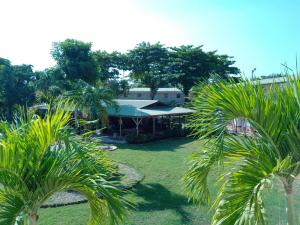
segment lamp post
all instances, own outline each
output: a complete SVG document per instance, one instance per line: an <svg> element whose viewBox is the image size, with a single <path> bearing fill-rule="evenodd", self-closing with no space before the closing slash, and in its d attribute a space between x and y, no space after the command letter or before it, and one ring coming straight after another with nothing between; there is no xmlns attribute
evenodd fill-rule
<svg viewBox="0 0 300 225"><path fill-rule="evenodd" d="M254 80L254 73L256 70L256 68L253 68L251 72L252 80Z"/></svg>

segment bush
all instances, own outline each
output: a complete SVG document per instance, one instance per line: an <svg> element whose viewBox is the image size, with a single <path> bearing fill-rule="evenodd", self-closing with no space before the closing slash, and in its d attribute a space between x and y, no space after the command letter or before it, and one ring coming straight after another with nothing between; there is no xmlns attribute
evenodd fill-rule
<svg viewBox="0 0 300 225"><path fill-rule="evenodd" d="M150 134L139 134L139 136L136 136L136 133L130 133L125 136L125 140L130 144L135 144L146 143L151 141L164 139L174 137L183 137L188 135L189 133L190 132L186 129L184 129L178 128L177 127L170 130L162 131L158 131L154 134L156 135Z"/></svg>
<svg viewBox="0 0 300 225"><path fill-rule="evenodd" d="M152 134L139 134L139 136L136 136L136 133L130 133L125 136L125 141L126 139L127 143L134 144L144 143L155 140L155 136Z"/></svg>

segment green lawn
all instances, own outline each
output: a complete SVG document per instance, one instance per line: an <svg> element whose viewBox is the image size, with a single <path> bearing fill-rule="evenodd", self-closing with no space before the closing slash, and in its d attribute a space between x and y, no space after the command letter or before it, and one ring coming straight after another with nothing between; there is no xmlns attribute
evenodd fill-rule
<svg viewBox="0 0 300 225"><path fill-rule="evenodd" d="M128 218L124 224L129 225L205 225L210 224L210 216L208 213L208 208L200 208L189 203L182 189L181 178L186 168L186 160L194 150L200 147L199 143L194 143L191 139L185 138L180 139L172 139L141 145L119 145L119 150L109 153L111 158L117 161L129 164L145 175L144 180L133 189L133 193L128 194L128 198L136 204L136 209L129 212ZM40 225L85 225L87 220L88 212L87 203L78 205L48 209L41 209ZM279 224L279 219L284 219L285 215L284 210L284 198L276 191L266 193L268 214L269 212L270 224ZM212 193L216 189L213 184ZM212 178L211 182L215 182Z"/></svg>

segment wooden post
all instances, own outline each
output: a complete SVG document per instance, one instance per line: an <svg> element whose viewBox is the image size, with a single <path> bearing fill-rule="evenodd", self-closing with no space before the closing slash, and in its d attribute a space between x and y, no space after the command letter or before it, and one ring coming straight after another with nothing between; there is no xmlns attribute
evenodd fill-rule
<svg viewBox="0 0 300 225"><path fill-rule="evenodd" d="M139 125L142 120L142 118L137 118L139 117L135 118L132 118L132 119L136 125L136 127L137 137L139 134Z"/></svg>
<svg viewBox="0 0 300 225"><path fill-rule="evenodd" d="M121 138L122 134L122 119L123 118L119 117L119 135Z"/></svg>
<svg viewBox="0 0 300 225"><path fill-rule="evenodd" d="M238 123L237 119L234 119L235 132L237 135L238 131Z"/></svg>
<svg viewBox="0 0 300 225"><path fill-rule="evenodd" d="M153 123L153 136L155 133L155 117L152 117Z"/></svg>

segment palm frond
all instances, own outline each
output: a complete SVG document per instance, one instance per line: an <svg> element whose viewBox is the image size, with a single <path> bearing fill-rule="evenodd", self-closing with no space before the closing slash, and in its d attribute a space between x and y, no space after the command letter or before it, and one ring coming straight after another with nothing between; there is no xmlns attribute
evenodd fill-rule
<svg viewBox="0 0 300 225"><path fill-rule="evenodd" d="M219 176L218 181L222 184L217 197L212 206L215 210L213 224L224 225L238 224L242 225L255 224L266 224L264 205L261 196L262 190L272 183L274 177L278 177L290 187L294 179L300 172L300 103L300 76L285 77L285 83L280 85L275 83L268 86L264 86L258 82L246 80L239 83L219 81L199 86L194 94L194 98L191 104L197 112L191 116L189 125L195 136L210 143L190 160L190 165L184 177L185 186L190 197L202 204L209 204L209 188L207 184L210 171L221 162L226 171ZM243 134L233 136L228 134L227 127L230 122L237 119L242 119L247 121L255 132L250 136Z"/></svg>
<svg viewBox="0 0 300 225"><path fill-rule="evenodd" d="M79 191L86 196L89 202L91 210L90 224L107 224L106 222L113 224L119 223L125 216L127 202L124 198L121 191L116 188L114 182L109 181L112 169L110 160L105 156L104 152L98 150L98 146L86 137L80 137L75 135L72 129L68 126L70 122L74 105L68 101L64 103L60 102L55 104L54 108L50 108L44 118L35 115L26 121L22 120L16 125L11 126L1 121L1 130L4 134L0 141L0 224L14 224L19 219L23 222L23 217L30 212L37 212L44 202L56 192L71 190Z"/></svg>
<svg viewBox="0 0 300 225"><path fill-rule="evenodd" d="M240 160L236 163L234 167L226 167L230 169L219 178L219 182L223 184L215 201L214 205L217 209L213 218L213 224L223 224L221 225L238 224L242 225L251 224L266 224L264 206L261 197L261 191L266 187L270 187L275 173L274 169L278 162L270 150L272 146L265 142L249 139L241 139L235 138L231 140L228 147L233 150L234 155L230 153L226 155L227 159L230 160L232 156L236 159L236 153L241 156Z"/></svg>

